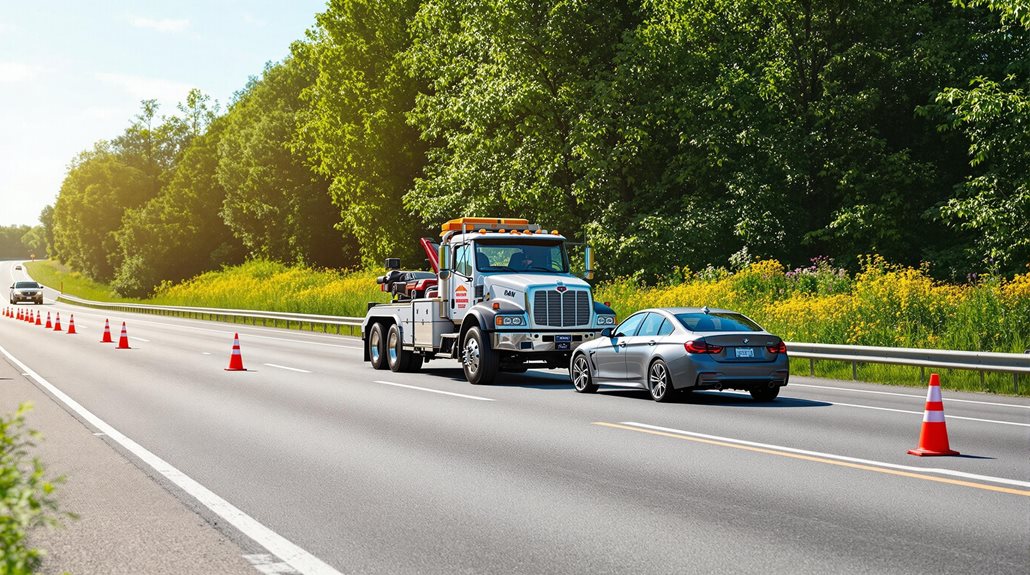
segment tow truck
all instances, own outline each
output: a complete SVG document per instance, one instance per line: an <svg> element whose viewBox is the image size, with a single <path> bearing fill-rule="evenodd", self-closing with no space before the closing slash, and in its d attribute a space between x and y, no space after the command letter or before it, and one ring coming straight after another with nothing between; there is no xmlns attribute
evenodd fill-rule
<svg viewBox="0 0 1030 575"><path fill-rule="evenodd" d="M386 259L387 274L376 278L382 290L391 294L391 303L370 303L361 327L364 357L376 370L389 369L395 372L414 372L433 359L451 358L460 360L466 379L473 384L491 384L499 372L521 373L533 368L567 368L572 351L583 342L598 336L603 328L615 326L616 313L606 304L595 301L588 281L593 275L590 247L584 246L584 272L582 278L571 272L566 238L556 230L549 231L525 219L464 217L448 221L442 226L440 242L427 237L419 240L433 271L402 271L398 258Z"/></svg>

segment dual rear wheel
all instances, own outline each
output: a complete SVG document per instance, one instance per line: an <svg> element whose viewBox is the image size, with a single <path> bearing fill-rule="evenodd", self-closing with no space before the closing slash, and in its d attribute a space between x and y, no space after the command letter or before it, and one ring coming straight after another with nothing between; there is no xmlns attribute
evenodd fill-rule
<svg viewBox="0 0 1030 575"><path fill-rule="evenodd" d="M374 369L383 370L388 368L394 372L411 372L418 371L424 362L422 356L403 348L401 333L398 325L394 324L385 329L382 323L376 322L370 330L368 340L370 362Z"/></svg>

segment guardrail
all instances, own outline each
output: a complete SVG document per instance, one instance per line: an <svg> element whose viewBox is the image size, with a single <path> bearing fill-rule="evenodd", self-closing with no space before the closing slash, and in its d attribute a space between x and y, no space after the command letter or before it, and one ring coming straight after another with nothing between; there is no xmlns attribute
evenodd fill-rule
<svg viewBox="0 0 1030 575"><path fill-rule="evenodd" d="M123 311L153 315L163 315L222 321L222 320L257 325L259 320L266 327L271 321L273 326L283 324L290 329L295 324L302 329L304 325L309 325L312 332L320 324L323 328L323 332L328 332L329 326L336 326L336 333L341 333L341 328L346 326L349 331L359 327L363 318L267 311L155 305L121 302L99 302L87 300L64 294L60 294L56 300L86 307Z"/></svg>
<svg viewBox="0 0 1030 575"><path fill-rule="evenodd" d="M925 380L925 367L978 371L983 385L985 372L1012 373L1014 391L1018 395L1020 375L1030 374L1030 350L1025 354L1000 353L842 345L795 342L787 342L790 357L809 359L810 374L814 375L815 361L834 361L852 364L852 379L857 379L858 365L865 363L876 363L920 367L921 378ZM295 324L301 329L308 324L312 332L320 324L327 333L329 326L335 326L337 335L346 326L349 333L354 334L364 318L266 311L150 305L145 304L97 302L61 294L57 300L88 307L141 313L249 323L276 326L283 322L288 329Z"/></svg>

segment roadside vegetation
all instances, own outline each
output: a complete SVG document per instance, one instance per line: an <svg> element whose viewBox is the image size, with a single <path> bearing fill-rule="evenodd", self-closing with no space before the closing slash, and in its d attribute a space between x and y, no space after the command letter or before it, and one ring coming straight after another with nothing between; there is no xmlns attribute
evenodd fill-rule
<svg viewBox="0 0 1030 575"><path fill-rule="evenodd" d="M0 575L31 575L40 567L44 552L31 546L27 540L29 532L38 527L58 525L60 518L73 516L59 512L54 492L55 486L61 479L48 479L42 464L38 459L30 458L30 452L39 436L25 427L25 415L31 408L31 404L22 404L11 416L0 416Z"/></svg>
<svg viewBox="0 0 1030 575"><path fill-rule="evenodd" d="M964 284L948 284L933 280L926 270L890 264L877 256L865 258L862 271L852 275L826 258L817 258L807 267L790 269L773 260L739 264L739 269L707 268L699 271L679 270L679 278L654 287L629 277L596 284L595 298L610 302L621 317L647 307L692 305L728 308L743 312L788 341L1021 353L1030 348L1030 270L1009 280L996 277L972 278ZM375 282L376 271L342 272L258 260L199 276L181 284L163 284L152 299L138 301L154 304L241 309L254 309L358 317L363 316L369 301L389 301ZM51 262L32 262L28 268L33 277L50 277L54 286L64 278L67 293L100 301L118 301L111 287L86 281ZM987 374L981 384L978 373L955 371L944 375L945 388L1012 394L1013 382L1009 374ZM919 368L865 364L858 369L858 379L909 385L926 385ZM817 362L815 375L845 379L851 378L851 364ZM809 362L796 359L791 370L800 376L809 374ZM1030 382L1023 381L1020 393L1030 395Z"/></svg>

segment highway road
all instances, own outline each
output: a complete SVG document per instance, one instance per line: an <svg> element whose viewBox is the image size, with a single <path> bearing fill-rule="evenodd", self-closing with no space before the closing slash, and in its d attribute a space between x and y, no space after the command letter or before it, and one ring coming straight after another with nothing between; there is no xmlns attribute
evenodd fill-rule
<svg viewBox="0 0 1030 575"><path fill-rule="evenodd" d="M1030 569L1030 400L949 391L944 377L944 402L951 445L962 457L918 458L905 453L917 444L926 390L796 377L775 403L756 404L745 393L698 393L668 405L656 404L643 392L609 390L593 395L576 395L564 373L546 370L504 377L496 386L467 385L455 361L433 361L416 375L374 370L362 362L360 341L351 337L84 309L55 302L50 291L42 310L75 317L78 335L70 335L0 317L0 352L33 384L80 407L77 416L183 502L244 548L261 547L302 573L1025 573ZM126 321L132 350L98 342L106 318L115 332ZM235 331L239 332L246 372L225 372ZM19 277L11 262L0 262L0 278Z"/></svg>

